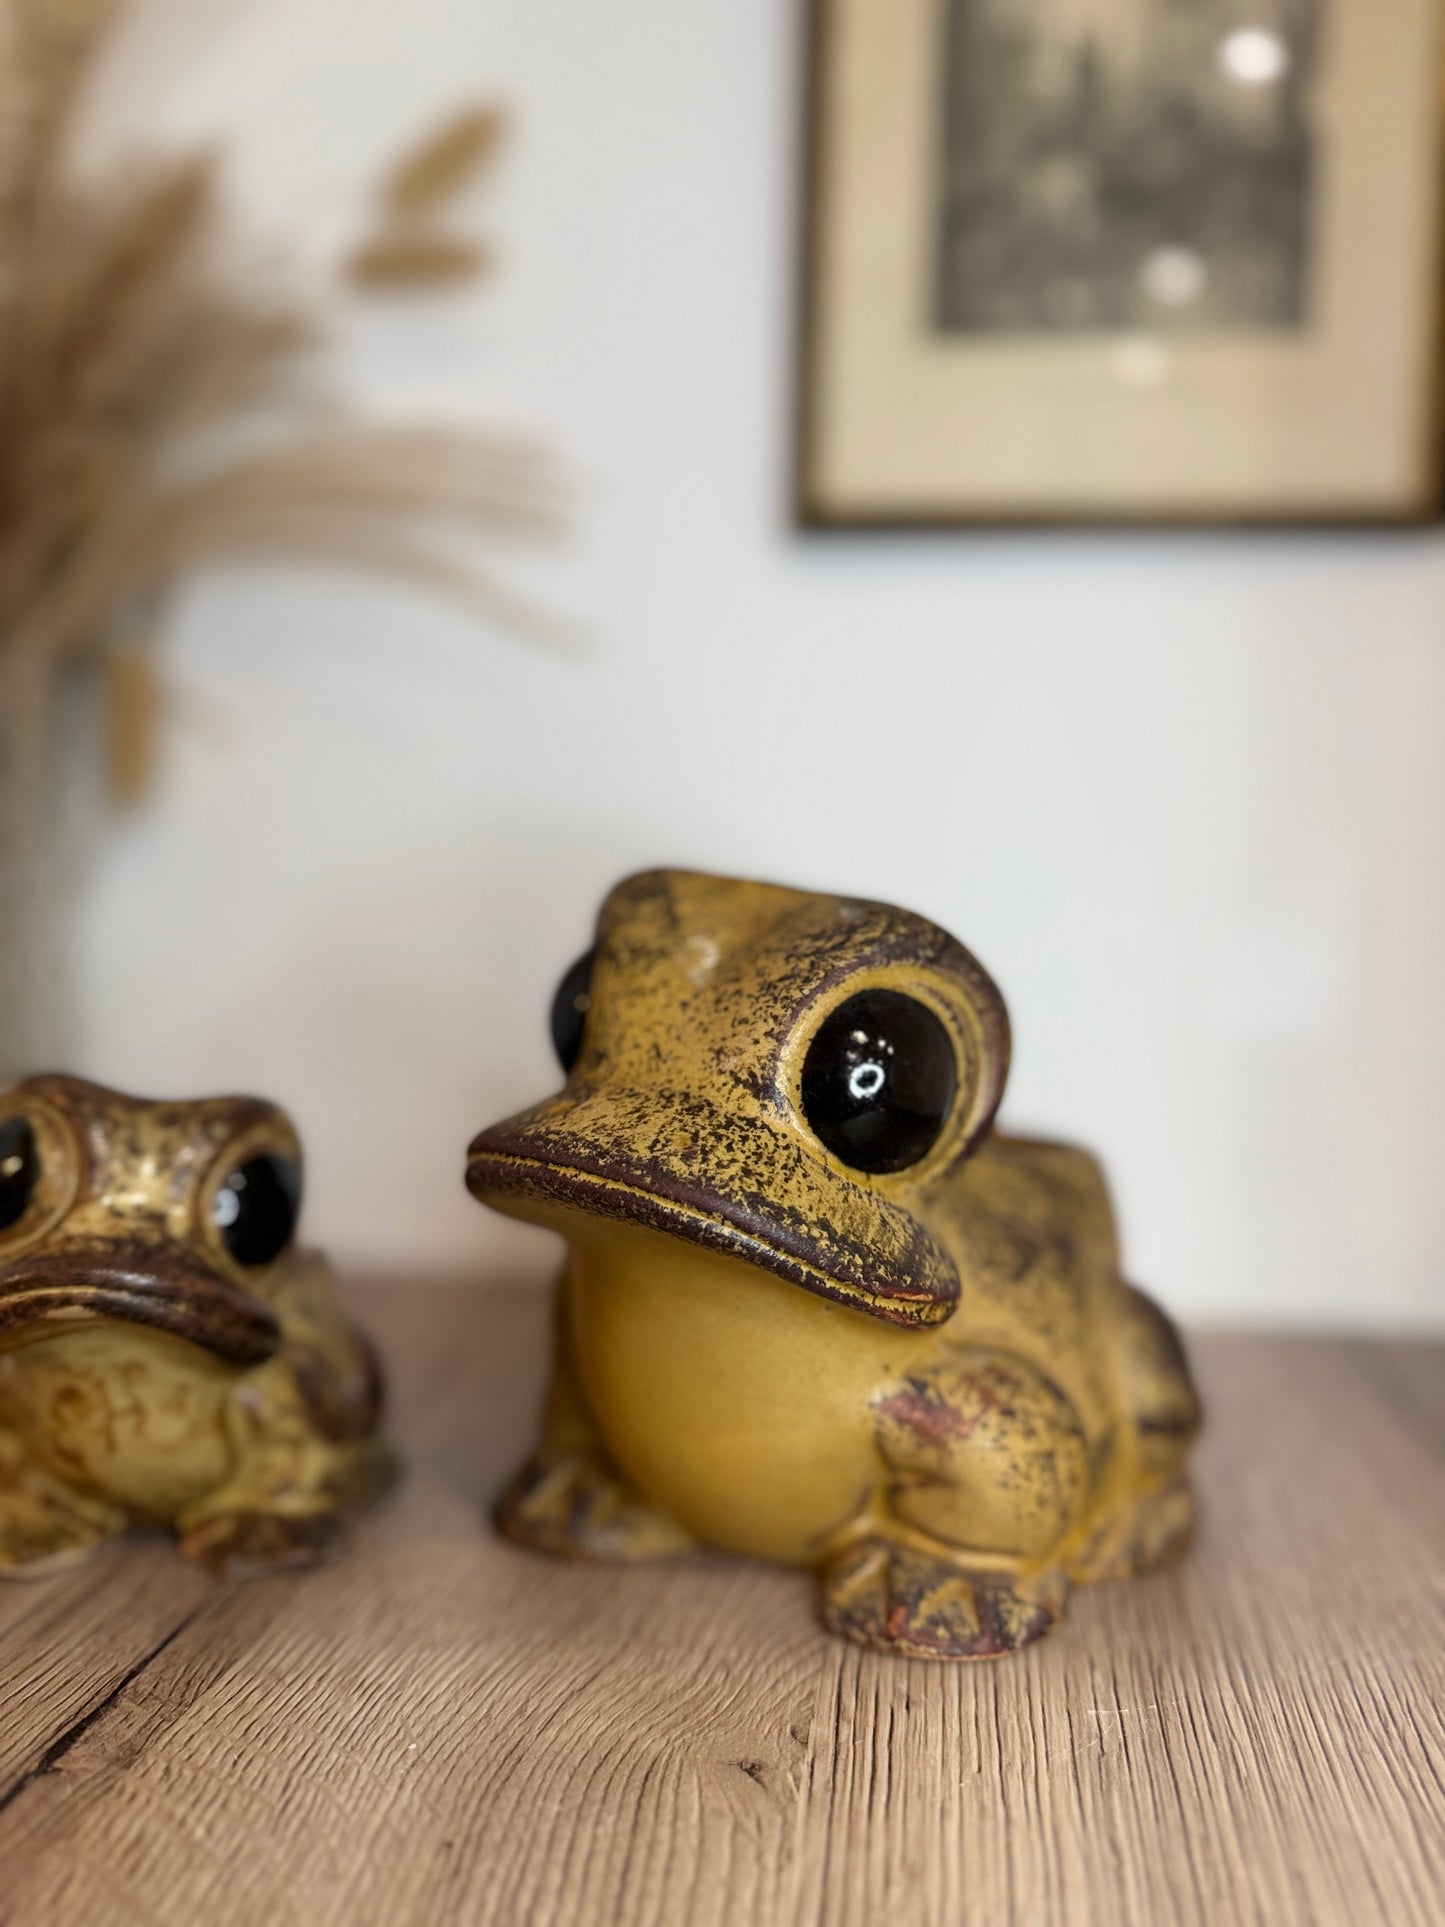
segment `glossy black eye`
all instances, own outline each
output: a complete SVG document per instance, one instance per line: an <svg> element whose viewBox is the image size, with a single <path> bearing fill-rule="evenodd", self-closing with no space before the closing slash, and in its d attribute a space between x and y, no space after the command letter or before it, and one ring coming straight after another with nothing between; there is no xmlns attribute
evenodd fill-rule
<svg viewBox="0 0 1445 1927"><path fill-rule="evenodd" d="M935 1142L951 1109L957 1085L956 1059L951 1039L941 1020L916 999L889 989L863 990L836 1008L821 1024L808 1049L803 1066L801 1096L807 1123L826 1148L851 1167L870 1173L896 1172L918 1161Z"/></svg>
<svg viewBox="0 0 1445 1927"><path fill-rule="evenodd" d="M296 1164L286 1156L259 1153L233 1169L214 1194L211 1216L231 1257L241 1265L251 1267L269 1264L284 1250L294 1233L299 1212L300 1178Z"/></svg>
<svg viewBox="0 0 1445 1927"><path fill-rule="evenodd" d="M563 977L554 996L550 1016L551 1037L556 1054L563 1069L570 1073L581 1052L587 1014L590 1006L590 983L596 954L595 947L576 960Z"/></svg>
<svg viewBox="0 0 1445 1927"><path fill-rule="evenodd" d="M13 1117L0 1124L0 1232L21 1221L29 1207L41 1174L41 1164L38 1145L32 1126L23 1117Z"/></svg>

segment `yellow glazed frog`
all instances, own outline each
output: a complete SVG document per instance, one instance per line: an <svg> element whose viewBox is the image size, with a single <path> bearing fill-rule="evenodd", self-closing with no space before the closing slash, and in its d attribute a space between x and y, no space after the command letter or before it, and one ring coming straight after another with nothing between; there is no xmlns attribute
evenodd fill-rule
<svg viewBox="0 0 1445 1927"><path fill-rule="evenodd" d="M1183 1465L1200 1416L1184 1357L1169 1319L1121 1277L1111 1208L1098 1164L1082 1150L994 1133L1010 1046L1001 994L972 956L938 926L887 905L667 870L625 880L604 904L595 947L562 981L552 1031L568 1080L560 1094L479 1134L469 1149L468 1186L489 1205L558 1230L567 1241L553 1376L540 1447L500 1503L500 1527L521 1543L562 1555L646 1560L702 1542L743 1555L816 1567L828 1626L878 1649L935 1658L991 1658L1038 1638L1060 1617L1070 1585L1144 1571L1184 1548L1193 1513Z"/></svg>
<svg viewBox="0 0 1445 1927"><path fill-rule="evenodd" d="M0 1574L24 1573L70 1559L139 1522L173 1526L183 1552L214 1566L285 1563L308 1557L330 1536L338 1510L380 1485L388 1462L377 1432L381 1386L369 1347L339 1311L325 1259L295 1247L301 1156L293 1126L273 1105L251 1098L144 1102L65 1075L33 1077L0 1096Z"/></svg>

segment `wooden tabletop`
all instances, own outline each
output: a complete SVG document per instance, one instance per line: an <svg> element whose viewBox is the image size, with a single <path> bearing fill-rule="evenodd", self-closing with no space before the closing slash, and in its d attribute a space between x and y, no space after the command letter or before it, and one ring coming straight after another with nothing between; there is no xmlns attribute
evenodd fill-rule
<svg viewBox="0 0 1445 1927"><path fill-rule="evenodd" d="M970 1667L880 1659L820 1632L808 1576L707 1557L646 1570L562 1567L497 1542L483 1521L487 1501L527 1442L544 1362L546 1305L542 1294L420 1287L356 1290L355 1301L391 1360L395 1427L409 1466L403 1483L357 1528L348 1556L313 1574L224 1585L188 1568L162 1539L131 1542L69 1575L0 1588L6 1692L0 1743L0 1916L8 1927L135 1922L459 1922L931 1924L1431 1923L1445 1919L1445 1652L1440 1591L1445 1535L1445 1347L1303 1338L1204 1337L1193 1345L1207 1403L1201 1545L1182 1570L1077 1596L1063 1629L1021 1657Z"/></svg>

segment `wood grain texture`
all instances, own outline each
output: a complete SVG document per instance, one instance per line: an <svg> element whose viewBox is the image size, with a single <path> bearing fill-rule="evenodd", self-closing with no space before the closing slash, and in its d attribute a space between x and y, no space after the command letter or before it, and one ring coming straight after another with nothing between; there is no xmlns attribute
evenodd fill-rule
<svg viewBox="0 0 1445 1927"><path fill-rule="evenodd" d="M1445 1347L1248 1336L1195 1340L1210 1420L1200 1458L1204 1537L1182 1570L1079 1596L1063 1631L1012 1660L967 1668L888 1660L829 1640L816 1627L809 1577L706 1557L650 1571L556 1566L498 1542L482 1511L529 1438L544 1365L546 1306L539 1294L372 1287L353 1296L391 1361L405 1482L356 1532L348 1558L312 1575L222 1585L185 1569L161 1542L131 1544L78 1571L0 1593L7 1713L0 1741L0 1917L6 1923L247 1922L1004 1923L1428 1923L1445 1917L1445 1660L1441 1605L1445 1512Z"/></svg>

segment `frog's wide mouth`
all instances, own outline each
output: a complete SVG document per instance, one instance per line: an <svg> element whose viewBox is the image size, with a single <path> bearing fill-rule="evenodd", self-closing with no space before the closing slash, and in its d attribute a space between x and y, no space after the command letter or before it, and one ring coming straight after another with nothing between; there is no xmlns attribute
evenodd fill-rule
<svg viewBox="0 0 1445 1927"><path fill-rule="evenodd" d="M269 1359L280 1343L280 1324L273 1312L194 1259L144 1245L51 1249L0 1267L0 1350L104 1319L147 1327L186 1340L230 1364L247 1367Z"/></svg>
<svg viewBox="0 0 1445 1927"><path fill-rule="evenodd" d="M959 1297L956 1271L921 1227L909 1226L906 1258L792 1221L757 1204L706 1186L663 1161L634 1158L607 1151L523 1115L480 1133L468 1150L467 1185L480 1200L508 1213L550 1221L579 1213L636 1224L753 1264L811 1292L891 1323L912 1327L940 1325L952 1315Z"/></svg>

